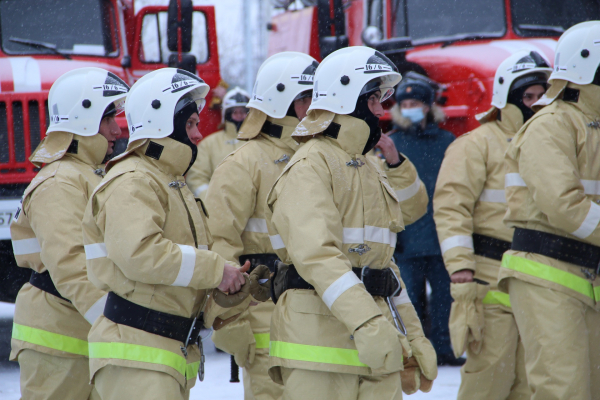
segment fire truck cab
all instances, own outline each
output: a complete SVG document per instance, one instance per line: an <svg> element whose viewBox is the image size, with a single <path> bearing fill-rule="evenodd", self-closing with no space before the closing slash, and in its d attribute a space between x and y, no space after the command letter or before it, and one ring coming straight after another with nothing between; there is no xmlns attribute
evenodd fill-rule
<svg viewBox="0 0 600 400"><path fill-rule="evenodd" d="M383 52L397 65L401 73L412 71L423 74L440 85L437 102L445 111L448 120L441 126L458 136L479 126L474 116L490 108L494 75L499 64L511 54L522 49L536 50L553 63L557 38L569 27L583 21L600 18L600 3L595 0L573 0L568 2L556 0L303 0L303 8L292 10L289 1L275 0L286 10L272 19L269 53L289 50L306 52L319 60L338 48L357 45L367 45Z"/></svg>
<svg viewBox="0 0 600 400"><path fill-rule="evenodd" d="M114 73L131 85L143 75L158 68L179 65L196 72L214 89L221 81L217 44L214 6L192 6L191 0L173 0L170 6L147 6L135 12L132 0L59 0L51 1L25 0L0 0L0 301L13 301L22 284L29 279L30 271L16 266L10 239L10 224L14 217L25 189L38 171L27 159L44 136L48 125L48 92L56 79L69 70L91 66L103 68ZM220 111L207 107L202 114L200 132L206 135L216 131L221 119ZM123 115L117 118L123 134L117 145L117 152L126 146L128 126ZM207 102L211 105L212 93L208 93Z"/></svg>

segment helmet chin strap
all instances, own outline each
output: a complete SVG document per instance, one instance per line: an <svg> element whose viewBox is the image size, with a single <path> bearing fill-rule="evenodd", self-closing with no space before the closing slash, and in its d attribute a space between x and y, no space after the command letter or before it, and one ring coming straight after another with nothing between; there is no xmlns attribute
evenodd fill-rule
<svg viewBox="0 0 600 400"><path fill-rule="evenodd" d="M358 97L355 109L352 113L348 114L351 116L365 121L370 128L369 136L362 153L364 155L374 148L380 139L381 137L381 129L379 126L379 118L372 113L368 106L368 99L372 93L365 93Z"/></svg>
<svg viewBox="0 0 600 400"><path fill-rule="evenodd" d="M196 159L198 150L196 144L192 143L187 134L186 127L187 121L191 115L198 112L198 108L194 102L192 102L175 114L173 118L174 125L174 129L172 134L168 136L168 137L188 146L189 146L192 152L192 156L188 167L182 175L185 175L194 163Z"/></svg>

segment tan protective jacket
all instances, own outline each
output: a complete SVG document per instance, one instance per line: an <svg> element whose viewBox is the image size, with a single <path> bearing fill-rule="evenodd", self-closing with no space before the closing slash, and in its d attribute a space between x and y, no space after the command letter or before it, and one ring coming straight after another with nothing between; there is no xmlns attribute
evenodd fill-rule
<svg viewBox="0 0 600 400"><path fill-rule="evenodd" d="M83 228L89 278L99 287L147 308L188 318L198 316L206 300L206 289L217 287L222 281L225 259L209 249L212 243L202 203L196 200L185 184L182 174L187 167L192 152L187 146L169 138L140 140L130 144L126 153L107 165L107 174L90 199L83 222ZM197 345L188 346L186 358L181 350L182 342L114 323L101 315L89 334L91 375L106 365L114 365L165 372L171 375L185 388L193 387L201 356Z"/></svg>
<svg viewBox="0 0 600 400"><path fill-rule="evenodd" d="M522 112L515 106L509 103L501 111L494 107L486 113L479 116L483 125L473 131L463 135L451 144L446 151L437 181L434 197L434 218L446 267L450 275L458 271L467 269L475 272L475 277L490 283L490 289L495 290L500 262L489 258L474 255L472 233L479 234L510 242L512 241L513 230L503 224L503 218L506 211L506 201L504 191L504 154L512 138L523 124Z"/></svg>
<svg viewBox="0 0 600 400"><path fill-rule="evenodd" d="M369 129L364 121L348 116L317 110L312 112L297 126L294 137L306 142L296 153L274 186L268 198L267 223L270 235L282 245L275 251L283 262L294 264L301 276L317 290L288 290L279 299L273 315L271 327L271 378L281 382L280 367L296 368L363 375L371 374L370 368L360 362L352 334L367 321L382 314L392 321L391 314L383 298L371 296L350 268L368 266L375 269L391 268L400 273L391 260L395 248L396 234L405 227L399 202L385 172L377 167L377 163L361 154L367 140ZM409 331L408 340L423 337L421 326L406 292L402 291L401 295L394 299ZM329 137L321 134L334 121L341 129Z"/></svg>
<svg viewBox="0 0 600 400"><path fill-rule="evenodd" d="M209 226L214 242L212 249L226 259L238 262L240 255L274 253L274 248L280 247L279 243L270 241L265 218L266 198L272 186L300 145L290 136L299 122L297 118L289 116L279 119L273 119L257 109L251 109L250 114L242 127L238 138L247 141L237 150L225 158L215 171L207 192L206 205L211 215ZM274 303L270 300L251 307L239 319L246 318L250 323L254 336L257 353L268 353L271 314L274 307ZM266 121L281 127L281 134L279 138L260 131ZM216 340L226 352L230 349L223 342L226 335L226 327L213 333Z"/></svg>
<svg viewBox="0 0 600 400"><path fill-rule="evenodd" d="M237 133L236 125L226 120L224 129L216 132L203 139L198 145L198 152L196 160L186 175L186 182L195 197L205 200L208 187L214 173L217 167L226 156L241 146L244 142L237 139Z"/></svg>
<svg viewBox="0 0 600 400"><path fill-rule="evenodd" d="M47 136L29 159L38 167L45 165L31 182L23 195L22 208L17 218L11 225L11 234L15 258L20 267L29 268L39 273L48 271L58 292L72 302L66 301L26 283L17 296L14 319L11 360L15 360L21 350L32 349L40 352L63 357L88 357L87 336L91 326L103 310L106 293L98 289L87 279L81 225L87 201L102 177L101 163L106 153L108 142L101 134L85 137L64 132L53 132Z"/></svg>
<svg viewBox="0 0 600 400"><path fill-rule="evenodd" d="M526 228L558 235L600 246L600 164L598 153L600 146L600 87L593 85L579 85L555 79L550 89L536 105L547 105L535 114L523 127L511 142L506 154L506 194L508 208L504 221L508 226ZM567 294L600 311L600 279L590 280L586 274L593 270L532 253L519 252L510 250L504 256L499 276L499 288L505 290L503 278L513 277ZM565 91L569 93L570 101L562 100Z"/></svg>

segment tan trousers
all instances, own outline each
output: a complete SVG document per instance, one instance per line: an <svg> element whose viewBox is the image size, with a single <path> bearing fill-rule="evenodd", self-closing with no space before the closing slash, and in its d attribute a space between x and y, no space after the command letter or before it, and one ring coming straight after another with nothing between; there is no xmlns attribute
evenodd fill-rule
<svg viewBox="0 0 600 400"><path fill-rule="evenodd" d="M268 374L269 362L269 354L256 354L254 361L252 365L243 369L244 400L277 400L281 399L283 392L283 386L272 381L272 380Z"/></svg>
<svg viewBox="0 0 600 400"><path fill-rule="evenodd" d="M78 400L97 399L95 395L91 395L93 386L89 382L89 362L87 358L80 357L76 358L69 358L50 355L26 348L18 354L17 360L20 366L20 385L22 400Z"/></svg>
<svg viewBox="0 0 600 400"><path fill-rule="evenodd" d="M525 400L530 399L531 395L527 384L525 368L524 348L520 340L516 323L513 314L509 311L498 305L484 306L484 315L485 321L484 338L480 354L473 353L467 346L467 361L461 369L461 383L457 400L478 400L482 399L491 400Z"/></svg>
<svg viewBox="0 0 600 400"><path fill-rule="evenodd" d="M402 400L401 380L399 372L383 376L374 377L349 374L335 373L297 369L281 368L284 386L283 400L319 400L323 399L332 400Z"/></svg>
<svg viewBox="0 0 600 400"><path fill-rule="evenodd" d="M130 400L134 399L153 400L189 400L189 390L185 390L174 378L166 373L155 371L109 365L100 369L94 376L95 387L99 395L102 400Z"/></svg>
<svg viewBox="0 0 600 400"><path fill-rule="evenodd" d="M508 287L514 315L525 350L525 364L529 386L532 392L531 400L581 400L600 399L600 313L572 297L554 290L511 278Z"/></svg>

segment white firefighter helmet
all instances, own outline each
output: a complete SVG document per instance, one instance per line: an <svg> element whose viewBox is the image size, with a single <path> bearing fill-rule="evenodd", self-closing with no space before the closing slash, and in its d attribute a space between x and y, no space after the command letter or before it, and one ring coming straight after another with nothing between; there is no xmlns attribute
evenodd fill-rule
<svg viewBox="0 0 600 400"><path fill-rule="evenodd" d="M552 71L548 60L538 52L530 50L519 50L504 60L496 70L493 87L492 105L500 109L506 106L509 93L513 90L523 86L539 83L546 83Z"/></svg>
<svg viewBox="0 0 600 400"><path fill-rule="evenodd" d="M92 136L98 133L100 123L107 108L111 103L115 106L115 110L117 114L121 112L129 89L128 85L116 75L104 69L92 67L87 67L69 71L58 78L51 87L48 97L48 104L50 121L47 133L58 131L68 132L83 136Z"/></svg>
<svg viewBox="0 0 600 400"><path fill-rule="evenodd" d="M550 80L559 79L582 85L591 83L600 64L600 21L586 21L573 26L563 33L559 39L556 49L554 67Z"/></svg>
<svg viewBox="0 0 600 400"><path fill-rule="evenodd" d="M385 55L371 48L362 46L354 46L337 50L325 58L319 66L315 74L315 82L313 90L313 99L309 110L316 109L327 110L339 114L349 114L354 111L358 97L367 90L372 91L376 89L381 91L381 101L383 102L394 93L394 87L400 82L402 78L396 67Z"/></svg>
<svg viewBox="0 0 600 400"><path fill-rule="evenodd" d="M196 102L199 114L205 103L205 97L210 88L204 81L197 76L182 69L170 68L163 68L146 74L131 87L125 106L125 112L130 134L129 143L141 139L157 139L169 136L174 131L173 118L175 113L192 102Z"/></svg>
<svg viewBox="0 0 600 400"><path fill-rule="evenodd" d="M274 118L283 118L286 114L292 101L299 95L306 91L312 90L315 71L318 65L317 61L309 55L297 52L282 52L272 56L265 60L259 69L251 98L247 107L257 109Z"/></svg>
<svg viewBox="0 0 600 400"><path fill-rule="evenodd" d="M223 100L223 111L233 108L238 107L247 107L248 102L250 101L250 96L247 92L236 86L235 88L227 92Z"/></svg>

